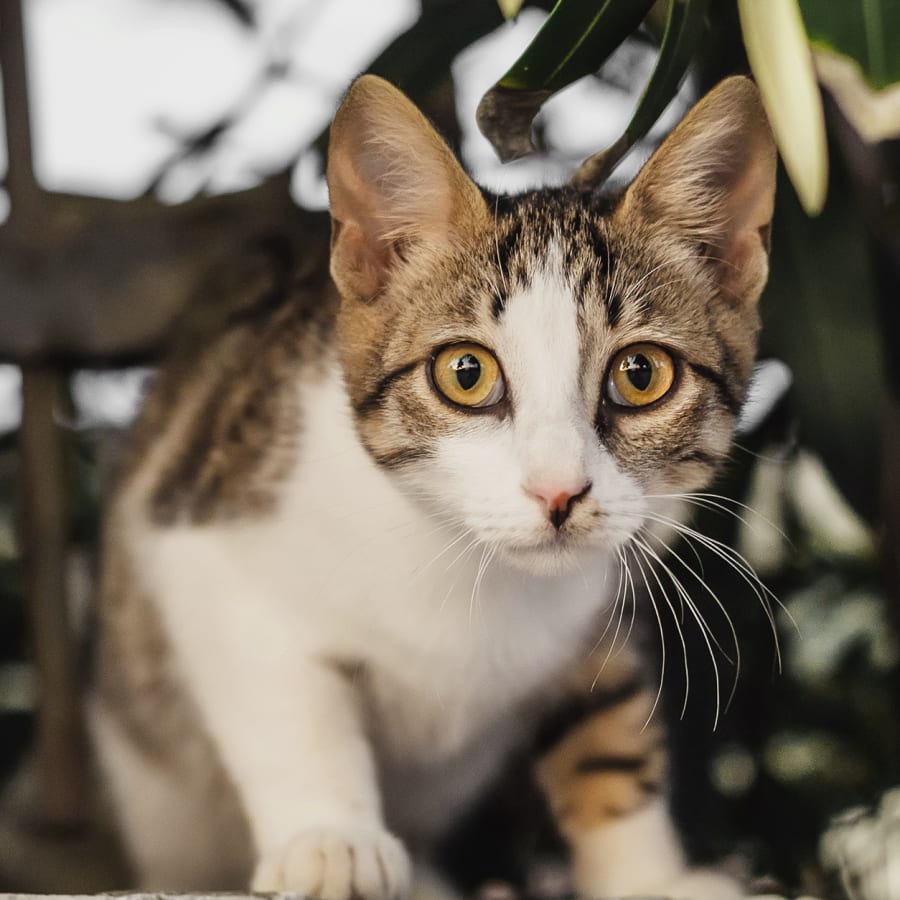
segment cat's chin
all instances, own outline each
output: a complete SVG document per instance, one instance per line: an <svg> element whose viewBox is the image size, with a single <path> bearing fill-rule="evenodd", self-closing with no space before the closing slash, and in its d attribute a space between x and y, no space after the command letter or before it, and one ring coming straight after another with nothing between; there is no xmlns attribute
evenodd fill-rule
<svg viewBox="0 0 900 900"><path fill-rule="evenodd" d="M542 544L524 546L520 545L511 545L501 548L501 556L511 565L532 575L549 577L565 575L583 569L585 562L599 553L597 548L571 542L548 541Z"/></svg>

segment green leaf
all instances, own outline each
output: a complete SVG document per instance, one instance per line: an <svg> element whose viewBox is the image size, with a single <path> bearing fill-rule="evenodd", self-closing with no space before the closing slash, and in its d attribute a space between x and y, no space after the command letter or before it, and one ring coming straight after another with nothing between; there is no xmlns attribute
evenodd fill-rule
<svg viewBox="0 0 900 900"><path fill-rule="evenodd" d="M738 8L745 47L752 72L758 84L779 150L792 183L808 216L817 215L824 205L828 175L824 116L810 49L797 0L738 0Z"/></svg>
<svg viewBox="0 0 900 900"><path fill-rule="evenodd" d="M637 28L653 4L653 0L559 0L534 40L509 70L483 97L477 110L477 122L482 132L491 142L501 160L508 161L532 153L531 124L541 106L552 94L582 77L596 71L605 61Z"/></svg>
<svg viewBox="0 0 900 900"><path fill-rule="evenodd" d="M815 47L830 50L855 60L859 65L869 86L877 90L900 81L900 0L800 0L800 7L810 40Z"/></svg>
<svg viewBox="0 0 900 900"><path fill-rule="evenodd" d="M591 157L582 164L571 180L576 187L586 190L601 184L633 145L647 134L676 93L686 72L703 32L708 0L670 0L658 58L654 70L625 131L610 147Z"/></svg>
<svg viewBox="0 0 900 900"><path fill-rule="evenodd" d="M518 15L524 3L524 0L497 0L499 8L505 20L515 19Z"/></svg>
<svg viewBox="0 0 900 900"><path fill-rule="evenodd" d="M652 0L597 0L559 0L536 37L520 58L498 83L504 87L521 90L543 89L557 91L578 79L597 70L602 64L640 24L653 4Z"/></svg>

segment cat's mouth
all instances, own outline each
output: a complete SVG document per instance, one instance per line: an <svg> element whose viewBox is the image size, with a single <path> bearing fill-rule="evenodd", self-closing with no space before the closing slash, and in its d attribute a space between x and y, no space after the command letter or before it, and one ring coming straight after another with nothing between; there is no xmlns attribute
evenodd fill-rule
<svg viewBox="0 0 900 900"><path fill-rule="evenodd" d="M531 542L512 542L502 545L500 551L504 558L512 564L533 574L546 575L562 574L580 566L587 555L594 555L599 551L596 543L588 539L589 536L581 532L573 532L565 529L542 535Z"/></svg>

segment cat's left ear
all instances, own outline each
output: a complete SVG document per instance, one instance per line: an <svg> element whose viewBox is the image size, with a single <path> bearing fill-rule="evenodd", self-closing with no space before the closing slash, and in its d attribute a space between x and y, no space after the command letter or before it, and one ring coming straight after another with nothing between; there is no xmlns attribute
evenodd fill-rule
<svg viewBox="0 0 900 900"><path fill-rule="evenodd" d="M381 293L395 268L427 259L488 222L489 212L480 191L465 173L452 152L423 115L405 95L378 76L364 75L353 83L338 110L331 127L327 171L332 221L331 273L343 297L372 301Z"/></svg>
<svg viewBox="0 0 900 900"><path fill-rule="evenodd" d="M618 215L638 216L651 226L695 241L701 254L707 257L723 292L749 303L757 302L768 275L769 232L774 207L776 148L757 87L746 77L731 77L722 82L702 99L688 114L645 165L624 196Z"/></svg>

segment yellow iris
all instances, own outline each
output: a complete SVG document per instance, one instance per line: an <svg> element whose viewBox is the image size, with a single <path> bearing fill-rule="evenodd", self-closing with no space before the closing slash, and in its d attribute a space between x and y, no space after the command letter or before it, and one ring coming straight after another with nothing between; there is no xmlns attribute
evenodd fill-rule
<svg viewBox="0 0 900 900"><path fill-rule="evenodd" d="M498 362L492 353L479 345L471 343L460 343L441 349L434 358L432 370L435 387L451 402L464 407L484 408L495 405L503 398L505 387Z"/></svg>
<svg viewBox="0 0 900 900"><path fill-rule="evenodd" d="M622 406L639 407L648 405L660 399L671 389L675 375L675 366L671 355L665 350L654 344L643 343L630 346L620 351L613 360L607 386L608 395L612 401Z"/></svg>

